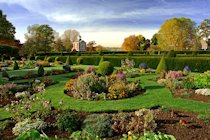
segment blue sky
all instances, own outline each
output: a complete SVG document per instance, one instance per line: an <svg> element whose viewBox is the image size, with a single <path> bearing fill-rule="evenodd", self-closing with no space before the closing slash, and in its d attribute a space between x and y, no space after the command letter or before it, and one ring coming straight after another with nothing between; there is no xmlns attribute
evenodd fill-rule
<svg viewBox="0 0 210 140"><path fill-rule="evenodd" d="M24 35L27 31L27 26L35 24L49 24L51 27L62 35L63 31L67 29L75 29L79 31L83 39L87 42L93 40L98 44L108 47L120 47L125 37L134 34L141 34L150 39L154 33L156 33L165 20L175 17L185 17L190 18L198 24L205 19L210 17L210 0L0 0L0 8L16 28L16 38L24 42Z"/></svg>

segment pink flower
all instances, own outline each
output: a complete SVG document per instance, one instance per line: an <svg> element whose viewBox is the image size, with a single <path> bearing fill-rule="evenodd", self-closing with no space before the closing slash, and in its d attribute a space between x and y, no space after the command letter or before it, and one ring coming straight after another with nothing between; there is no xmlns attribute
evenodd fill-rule
<svg viewBox="0 0 210 140"><path fill-rule="evenodd" d="M40 86L37 87L38 92L42 91L41 90Z"/></svg>
<svg viewBox="0 0 210 140"><path fill-rule="evenodd" d="M30 104L29 106L30 110L32 107Z"/></svg>
<svg viewBox="0 0 210 140"><path fill-rule="evenodd" d="M19 103L17 100L16 102L17 106Z"/></svg>
<svg viewBox="0 0 210 140"><path fill-rule="evenodd" d="M15 106L14 105L14 103L11 103L11 107Z"/></svg>

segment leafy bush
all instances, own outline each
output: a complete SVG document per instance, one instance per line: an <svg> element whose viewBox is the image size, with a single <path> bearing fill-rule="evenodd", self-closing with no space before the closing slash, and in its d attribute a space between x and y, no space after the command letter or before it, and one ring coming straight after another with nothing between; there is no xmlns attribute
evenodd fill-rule
<svg viewBox="0 0 210 140"><path fill-rule="evenodd" d="M128 133L130 131L134 132L135 133L139 133L146 130L149 131L154 131L157 125L155 122L154 117L152 111L151 111L147 109L141 109L132 114L120 113L122 114L117 114L113 116L113 120L114 122L112 126L113 130L119 134Z"/></svg>
<svg viewBox="0 0 210 140"><path fill-rule="evenodd" d="M40 60L36 62L37 67L38 66L42 65L44 67L49 67L50 65L51 64L47 61L44 61Z"/></svg>
<svg viewBox="0 0 210 140"><path fill-rule="evenodd" d="M68 82L65 88L65 90L69 92L68 94L71 95L76 98L83 99L92 100L96 98L96 95L106 91L106 82L104 78L102 76L101 78L96 75L93 73L88 73L90 74L85 74L78 77L78 79L73 81L75 83L72 83L72 80L70 80L70 87ZM71 86L72 84L75 86Z"/></svg>
<svg viewBox="0 0 210 140"><path fill-rule="evenodd" d="M103 62L99 64L98 71L99 74L104 75L109 75L113 72L114 68L114 66L110 63L112 62L107 61L103 61Z"/></svg>
<svg viewBox="0 0 210 140"><path fill-rule="evenodd" d="M104 56L102 56L99 63L100 65L104 60Z"/></svg>
<svg viewBox="0 0 210 140"><path fill-rule="evenodd" d="M8 78L9 79L10 78L9 75L6 70L2 70L2 77Z"/></svg>
<svg viewBox="0 0 210 140"><path fill-rule="evenodd" d="M71 65L72 64L70 56L68 56L66 60L66 64L65 62L66 65Z"/></svg>
<svg viewBox="0 0 210 140"><path fill-rule="evenodd" d="M89 66L85 71L84 73L96 73L96 71L95 67L91 66Z"/></svg>
<svg viewBox="0 0 210 140"><path fill-rule="evenodd" d="M182 80L182 87L183 87L187 89L191 89L195 88L194 81L195 80L191 77L186 77L186 78Z"/></svg>
<svg viewBox="0 0 210 140"><path fill-rule="evenodd" d="M63 65L63 69L68 72L72 71L71 70L70 66L69 65L65 65L64 67Z"/></svg>
<svg viewBox="0 0 210 140"><path fill-rule="evenodd" d="M25 132L29 131L33 129L40 130L44 129L46 127L46 123L38 118L39 119L33 120L29 119L31 118L27 118L21 122L19 122L16 124L15 125L15 126L12 130L14 135L15 134L17 136L18 136Z"/></svg>
<svg viewBox="0 0 210 140"><path fill-rule="evenodd" d="M48 137L44 135L42 135L39 133L40 132L34 129L33 129L31 130L30 130L26 132L25 132L16 138L15 140L48 140Z"/></svg>
<svg viewBox="0 0 210 140"><path fill-rule="evenodd" d="M140 69L147 69L147 65L145 63L141 63L139 66Z"/></svg>
<svg viewBox="0 0 210 140"><path fill-rule="evenodd" d="M183 72L181 71L168 71L165 76L167 78L165 79L170 79L172 81L177 80L181 80L179 79L183 76Z"/></svg>
<svg viewBox="0 0 210 140"><path fill-rule="evenodd" d="M77 60L76 60L78 65L83 64L83 57L78 57Z"/></svg>
<svg viewBox="0 0 210 140"><path fill-rule="evenodd" d="M153 133L155 132L144 132L144 134L145 135L141 136L138 134L133 134L130 132L129 131L127 136L127 134L123 134L123 138L119 139L122 140L130 140L128 139L135 140L176 140L176 138L172 135L165 134L160 132L158 132L158 134Z"/></svg>
<svg viewBox="0 0 210 140"><path fill-rule="evenodd" d="M18 64L15 60L14 63L13 70L18 70L19 68Z"/></svg>
<svg viewBox="0 0 210 140"><path fill-rule="evenodd" d="M70 137L70 139L77 140L100 140L99 136L94 135L85 131L75 131L77 132L73 132Z"/></svg>
<svg viewBox="0 0 210 140"><path fill-rule="evenodd" d="M135 91L137 90L137 86L139 86L133 83L128 83L121 80L117 80L119 81L116 81L112 84L109 86L108 91L107 97L110 99L120 99L130 97L135 95Z"/></svg>
<svg viewBox="0 0 210 140"><path fill-rule="evenodd" d="M38 72L37 70L38 76L44 76L44 68L41 64L38 68Z"/></svg>
<svg viewBox="0 0 210 140"><path fill-rule="evenodd" d="M166 58L162 57L156 69L156 73L160 73L166 71L167 70L166 61L165 63L165 59Z"/></svg>
<svg viewBox="0 0 210 140"><path fill-rule="evenodd" d="M112 117L106 114L90 114L92 115L88 115L86 119L84 120L83 125L83 130L87 132L92 134L97 135L100 137L109 137L113 136L114 132L111 127L113 122L112 121Z"/></svg>
<svg viewBox="0 0 210 140"><path fill-rule="evenodd" d="M66 111L60 115L56 124L57 124L57 125L60 130L64 130L69 132L71 133L73 132L81 129L81 124L82 122L80 116L79 117L78 113L74 112L70 112Z"/></svg>

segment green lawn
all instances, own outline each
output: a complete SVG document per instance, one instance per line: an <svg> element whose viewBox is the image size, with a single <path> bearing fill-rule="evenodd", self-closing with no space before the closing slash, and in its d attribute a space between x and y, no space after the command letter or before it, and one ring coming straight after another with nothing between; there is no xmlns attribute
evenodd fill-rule
<svg viewBox="0 0 210 140"><path fill-rule="evenodd" d="M134 81L140 79L143 87L145 87L146 91L144 94L130 98L126 99L107 101L91 101L81 100L75 99L64 94L63 90L65 85L66 81L68 81L70 76L71 76L77 73L71 73L67 74L59 75L56 76L52 76L52 80L53 79L60 82L58 84L54 85L51 86L46 89L46 93L44 95L45 99L50 100L51 100L52 103L54 107L62 109L71 109L80 111L93 112L99 112L122 111L127 111L136 110L142 108L150 108L156 106L164 106L170 108L185 110L192 112L203 113L204 113L210 109L210 103L205 103L197 101L193 101L185 99L177 98L173 98L170 91L166 88L151 80L152 79L156 77L156 75L154 74L146 74L140 77L136 78L132 78L128 79ZM6 113L5 112L3 108L0 108L0 120L3 119L8 118L10 114ZM64 103L61 107L59 103L62 99Z"/></svg>

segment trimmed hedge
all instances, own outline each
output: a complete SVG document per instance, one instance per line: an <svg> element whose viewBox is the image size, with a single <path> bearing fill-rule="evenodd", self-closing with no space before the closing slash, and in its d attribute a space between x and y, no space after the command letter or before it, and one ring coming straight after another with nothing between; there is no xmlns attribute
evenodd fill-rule
<svg viewBox="0 0 210 140"><path fill-rule="evenodd" d="M165 58L168 70L183 70L184 66L188 66L190 67L192 71L204 72L205 71L210 70L210 58L204 57L167 57L169 58ZM124 55L116 56L111 56L113 55L107 56L106 55L102 57L104 57L104 61L109 61L115 66L120 67L121 65L121 60L129 57L129 59L133 59L135 61L135 65L136 69L139 65L139 64L144 63L150 68L156 69L159 62L162 56L163 55L151 56L135 56L137 55L131 56ZM84 65L98 65L100 61L101 57L102 56L82 56ZM78 57L82 57L80 56L71 56L71 60L73 64L76 64L76 61ZM59 60L65 63L66 61L67 56L59 56ZM40 57L35 57L43 60L44 58L44 56L38 56ZM57 56L51 56L51 59L53 59Z"/></svg>

